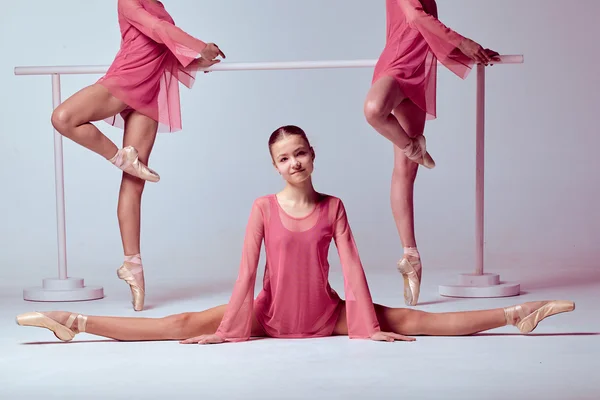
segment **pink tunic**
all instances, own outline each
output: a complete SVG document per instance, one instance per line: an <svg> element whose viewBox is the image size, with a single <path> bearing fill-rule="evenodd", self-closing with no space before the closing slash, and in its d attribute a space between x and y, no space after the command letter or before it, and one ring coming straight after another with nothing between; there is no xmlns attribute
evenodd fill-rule
<svg viewBox="0 0 600 400"><path fill-rule="evenodd" d="M332 334L343 303L328 281L329 266L328 255L331 239L335 241L343 270L349 338L368 338L380 329L365 275L341 199L324 195L310 214L301 218L295 218L287 214L280 205L274 194L256 199L253 205L246 232L239 274L223 319L216 333L227 341L244 341L250 338L253 312L268 336L279 338L303 338L328 336ZM265 243L266 264L262 290L254 301L254 286L263 238Z"/></svg>
<svg viewBox="0 0 600 400"><path fill-rule="evenodd" d="M173 132L182 129L179 95L179 81L189 88L193 85L196 71L191 68L187 68L206 46L204 42L189 35L174 25L174 21L165 9L162 3L149 0L118 0L118 18L122 39L120 49L106 74L98 82L107 88L112 94L128 105L127 109L120 114L104 120L112 125L123 128L127 113L135 110L151 118L159 123L158 132Z"/></svg>
<svg viewBox="0 0 600 400"><path fill-rule="evenodd" d="M372 82L376 81L383 76L391 76L398 82L405 95L419 107L427 113L427 119L434 119L436 115L436 77L438 60L454 73L464 80L475 63L456 48L464 38L460 35L447 27L437 19L437 8L435 0L386 0L387 39L385 47L376 65Z"/></svg>

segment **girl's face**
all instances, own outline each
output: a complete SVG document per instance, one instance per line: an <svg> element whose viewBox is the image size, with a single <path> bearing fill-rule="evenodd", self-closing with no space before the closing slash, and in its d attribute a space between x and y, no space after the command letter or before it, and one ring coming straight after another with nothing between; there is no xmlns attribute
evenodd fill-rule
<svg viewBox="0 0 600 400"><path fill-rule="evenodd" d="M314 168L314 161L315 155L313 150L302 136L298 135L286 135L271 146L271 153L274 165L277 170L288 183L293 184L298 184L310 178Z"/></svg>

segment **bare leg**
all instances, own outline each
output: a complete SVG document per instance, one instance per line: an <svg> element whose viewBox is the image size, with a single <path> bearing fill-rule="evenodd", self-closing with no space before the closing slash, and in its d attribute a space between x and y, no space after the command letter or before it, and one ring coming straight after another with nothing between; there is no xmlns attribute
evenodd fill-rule
<svg viewBox="0 0 600 400"><path fill-rule="evenodd" d="M141 217L141 198L146 181L124 171L122 178L117 211L124 253L124 262L117 271L117 276L129 284L132 295L133 310L142 311L144 307L145 295L145 285L143 265L140 251ZM157 122L135 111L127 116L123 141L124 148L136 148L138 160L143 166L147 164L156 138L157 130Z"/></svg>
<svg viewBox="0 0 600 400"><path fill-rule="evenodd" d="M418 335L437 336L464 336L504 326L508 324L515 325L524 331L528 332L534 329L540 321L549 316L574 310L574 303L569 301L537 301L524 303L518 306L518 310L512 307L475 311L439 313L432 313L410 309L386 307L378 304L373 305L382 331L414 336ZM346 312L344 308L339 317L333 335L348 335ZM518 325L524 320L524 326Z"/></svg>
<svg viewBox="0 0 600 400"><path fill-rule="evenodd" d="M417 247L414 229L414 205L413 201L414 193L414 183L417 175L418 165L408 159L402 150L394 145L394 167L392 175L391 192L391 206L393 215L400 238L403 247ZM400 103L394 110L394 115L400 125L409 136L413 138L423 134L426 116L425 112L408 99Z"/></svg>
<svg viewBox="0 0 600 400"><path fill-rule="evenodd" d="M119 222L124 253L126 255L134 255L140 253L141 207L141 200L145 184L145 180L138 178L127 173L123 173L119 194L118 209L117 213ZM157 122L146 116L134 111L127 118L124 132L123 147L132 146L138 150L138 156L140 161L146 165L148 165L149 158L155 142L157 131Z"/></svg>
<svg viewBox="0 0 600 400"><path fill-rule="evenodd" d="M170 340L181 340L205 334L214 334L218 328L224 315L227 305L222 305L200 312L192 312L173 315L162 318L105 317L101 316L87 316L85 332L90 334L122 341L147 341ZM65 324L71 313L60 311L56 312L45 312L44 315L61 324ZM267 335L253 315L251 336L256 337L263 337ZM76 319L72 329L76 331L79 327Z"/></svg>
<svg viewBox="0 0 600 400"><path fill-rule="evenodd" d="M52 115L51 121L56 130L64 136L102 156L108 160L116 154L118 150L117 146L94 126L90 121L98 121L116 114L124 110L128 106L112 95L106 88L99 84L94 84L77 92L56 108Z"/></svg>
<svg viewBox="0 0 600 400"><path fill-rule="evenodd" d="M399 333L406 335L454 336L468 335L504 326L507 324L504 309L500 308L488 310L460 312L436 313L432 313L416 310L400 308L391 308L379 305L375 305L375 309L383 331Z"/></svg>
<svg viewBox="0 0 600 400"><path fill-rule="evenodd" d="M407 133L397 120L391 113L402 101L405 97L396 80L392 77L384 76L376 81L368 92L364 106L364 113L368 123L378 132L393 143L398 149L405 149L410 143L410 139Z"/></svg>

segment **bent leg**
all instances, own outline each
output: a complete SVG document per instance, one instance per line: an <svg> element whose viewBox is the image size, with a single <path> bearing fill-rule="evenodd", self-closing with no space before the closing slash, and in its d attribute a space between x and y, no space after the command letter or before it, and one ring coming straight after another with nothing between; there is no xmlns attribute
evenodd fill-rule
<svg viewBox="0 0 600 400"><path fill-rule="evenodd" d="M373 83L366 97L364 108L364 114L368 122L376 131L389 140L398 148L403 149L407 147L411 142L407 133L392 114L392 112L405 98L405 96L396 80L393 77L385 76Z"/></svg>
<svg viewBox="0 0 600 400"><path fill-rule="evenodd" d="M79 144L108 159L114 156L118 150L115 144L97 129L91 122L102 120L121 112L127 107L125 103L115 97L103 86L99 84L93 84L75 93L53 111L51 119L53 125L59 133Z"/></svg>

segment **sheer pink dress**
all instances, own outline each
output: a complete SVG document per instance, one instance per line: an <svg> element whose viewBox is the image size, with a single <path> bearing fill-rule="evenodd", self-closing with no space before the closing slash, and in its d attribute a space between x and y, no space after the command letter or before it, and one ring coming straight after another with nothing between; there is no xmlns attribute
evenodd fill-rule
<svg viewBox="0 0 600 400"><path fill-rule="evenodd" d="M253 313L268 336L278 338L305 338L331 336L343 306L345 303L349 338L367 338L380 330L365 275L341 199L324 195L310 214L302 218L295 218L287 214L280 205L275 195L269 195L257 199L253 205L246 232L239 274L224 316L216 334L227 341L242 341L250 339ZM340 257L344 278L345 302L341 300L335 290L331 288L328 279L329 270L328 253L333 238ZM263 239L265 244L266 264L262 290L254 300L254 292L257 268Z"/></svg>
<svg viewBox="0 0 600 400"><path fill-rule="evenodd" d="M124 128L124 119L131 111L135 110L157 121L159 132L173 132L182 129L179 90L179 81L190 89L194 83L196 71L189 67L191 62L200 55L201 51L206 47L206 43L189 35L174 25L174 21L161 3L148 0L118 0L118 19L122 38L120 49L106 74L97 82L107 88L111 94L127 104L128 108L121 113L104 121L120 128Z"/></svg>
<svg viewBox="0 0 600 400"><path fill-rule="evenodd" d="M464 80L475 63L456 48L464 38L460 35L447 27L437 19L437 8L434 0L422 0L426 7L418 0L386 0L386 45L376 65L372 81L374 83L383 76L391 76L398 82L405 95L427 114L427 119L436 119L436 90L437 64L438 60L455 74Z"/></svg>

